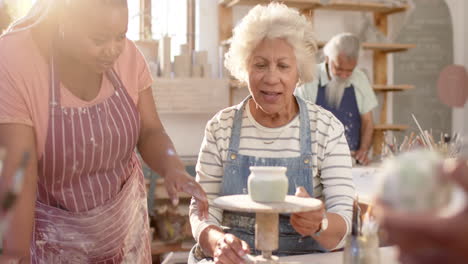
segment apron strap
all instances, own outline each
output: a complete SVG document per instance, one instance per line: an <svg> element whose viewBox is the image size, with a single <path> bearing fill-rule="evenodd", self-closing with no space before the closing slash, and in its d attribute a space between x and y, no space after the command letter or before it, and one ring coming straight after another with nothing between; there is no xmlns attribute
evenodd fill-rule
<svg viewBox="0 0 468 264"><path fill-rule="evenodd" d="M240 142L240 134L242 126L242 120L244 108L245 104L248 103L249 99L253 96L249 95L242 102L236 106L236 112L233 121L233 125L230 140L229 146L228 150L231 152L238 153Z"/></svg>
<svg viewBox="0 0 468 264"><path fill-rule="evenodd" d="M59 107L61 106L60 97L60 81L57 69L57 66L55 62L55 56L51 55L50 57L49 70L49 78L50 83L49 87L50 91L50 96L49 103L52 108L55 107Z"/></svg>
<svg viewBox="0 0 468 264"><path fill-rule="evenodd" d="M310 123L309 112L307 107L307 103L301 98L297 96L295 96L297 103L298 101L299 109L300 132L300 147L301 155L312 155L312 143L311 134Z"/></svg>
<svg viewBox="0 0 468 264"><path fill-rule="evenodd" d="M122 82L114 68L110 68L112 69L107 70L105 74L112 84L116 90L117 91L123 90L124 88L124 86Z"/></svg>

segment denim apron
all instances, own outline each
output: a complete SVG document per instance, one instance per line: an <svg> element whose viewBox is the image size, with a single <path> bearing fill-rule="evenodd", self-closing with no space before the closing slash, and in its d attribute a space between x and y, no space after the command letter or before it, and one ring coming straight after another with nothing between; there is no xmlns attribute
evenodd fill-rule
<svg viewBox="0 0 468 264"><path fill-rule="evenodd" d="M355 90L353 84L345 89L341 102L338 108L335 107L328 104L325 96L325 92L326 86L322 86L319 79L319 84L316 102L316 104L321 106L332 113L336 117L341 121L344 126L345 130L345 134L349 147L351 151L355 151L359 149L360 143L360 139L361 119L356 99Z"/></svg>
<svg viewBox="0 0 468 264"><path fill-rule="evenodd" d="M288 195L294 195L297 187L302 185L313 198L313 188L312 175L313 171L312 156L312 143L309 117L306 103L301 98L296 97L299 107L300 133L300 156L289 158L263 158L252 156L243 155L239 153L240 137L244 107L251 97L250 95L243 102L239 104L234 118L229 147L226 161L224 165L224 173L221 191L221 196L240 194L247 194L247 182L250 171L249 166L280 166L287 167L286 173L289 183ZM279 217L279 249L272 254L279 256L305 254L321 252L328 252L321 245L311 237L303 237L298 233L294 229L290 223L290 216L282 213ZM225 233L231 233L249 244L251 250L251 254L258 255L262 253L255 249L255 214L239 212L231 212L225 210L223 213L223 220L222 225L225 229ZM189 258L189 263L197 263L193 257L193 253L197 251L195 246ZM204 263L205 260L198 263Z"/></svg>

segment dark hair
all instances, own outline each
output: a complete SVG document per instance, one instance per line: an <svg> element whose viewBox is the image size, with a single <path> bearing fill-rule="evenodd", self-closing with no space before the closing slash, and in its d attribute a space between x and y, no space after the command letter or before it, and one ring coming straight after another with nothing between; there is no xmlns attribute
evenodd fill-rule
<svg viewBox="0 0 468 264"><path fill-rule="evenodd" d="M74 3L82 3L83 0L37 0L33 6L25 16L13 22L6 31L4 35L16 32L25 30L33 27L40 23L51 11L52 9L57 7L59 4L70 5L73 1L78 1ZM118 4L128 6L127 0L87 0L95 3L99 1L100 2L106 4Z"/></svg>

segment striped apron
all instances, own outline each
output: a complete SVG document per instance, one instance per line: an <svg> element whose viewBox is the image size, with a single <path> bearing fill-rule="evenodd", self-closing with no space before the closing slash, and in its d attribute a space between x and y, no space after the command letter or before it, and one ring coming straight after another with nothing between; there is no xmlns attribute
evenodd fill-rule
<svg viewBox="0 0 468 264"><path fill-rule="evenodd" d="M139 114L136 107L113 68L105 74L115 88L115 92L103 102L89 106L80 108L62 107L60 100L60 83L53 59L50 68L51 83L50 89L48 129L44 153L39 163L38 178L38 186L33 237L31 248L32 263L151 263L151 254L149 228L144 180L140 163L135 151L140 127Z"/></svg>

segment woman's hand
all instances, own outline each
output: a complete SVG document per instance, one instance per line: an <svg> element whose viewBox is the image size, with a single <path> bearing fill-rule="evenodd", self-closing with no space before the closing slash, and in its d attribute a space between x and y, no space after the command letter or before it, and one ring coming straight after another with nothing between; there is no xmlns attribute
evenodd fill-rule
<svg viewBox="0 0 468 264"><path fill-rule="evenodd" d="M164 179L165 187L171 200L173 205L177 205L179 201L178 192L184 192L193 196L197 201L198 214L200 218L208 219L208 200L205 192L199 184L195 181L194 177L190 176L185 170L181 169L173 169L166 175Z"/></svg>
<svg viewBox="0 0 468 264"><path fill-rule="evenodd" d="M303 236L309 236L316 233L319 229L322 221L325 210L323 206L318 210L311 211L307 212L296 213L292 214L290 218L290 222L293 227L297 232ZM300 186L296 190L295 196L302 197L311 197L307 192L304 187Z"/></svg>
<svg viewBox="0 0 468 264"><path fill-rule="evenodd" d="M365 165L367 165L371 162L370 161L368 157L368 151L364 149L359 149L353 153L352 152L352 156L359 162L359 164L367 166Z"/></svg>
<svg viewBox="0 0 468 264"><path fill-rule="evenodd" d="M244 241L231 234L225 234L221 238L217 240L213 253L214 262L217 264L232 264L245 263L242 257L251 252L250 251L248 244Z"/></svg>

